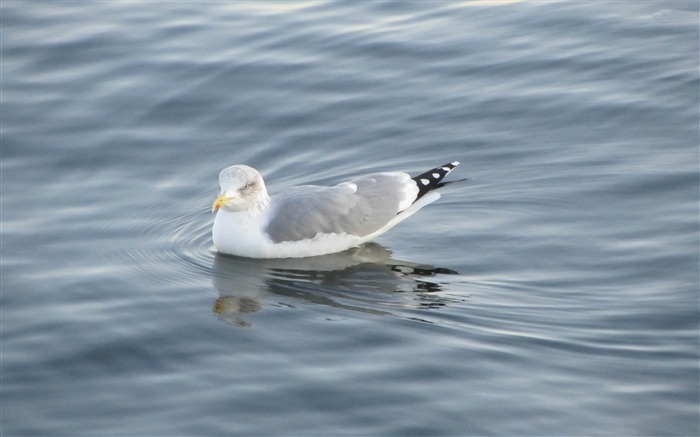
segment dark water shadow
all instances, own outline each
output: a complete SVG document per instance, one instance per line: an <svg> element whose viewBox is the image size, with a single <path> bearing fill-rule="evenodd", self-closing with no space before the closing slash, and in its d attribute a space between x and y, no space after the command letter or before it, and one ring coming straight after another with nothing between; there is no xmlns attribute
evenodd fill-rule
<svg viewBox="0 0 700 437"><path fill-rule="evenodd" d="M359 247L340 253L309 258L260 260L216 254L213 261L213 285L220 294L213 306L213 312L225 322L239 326L251 326L244 315L259 312L269 300L275 301L274 295L337 308L379 315L392 315L391 308L404 307L432 309L447 305L448 301L438 294L444 288L438 276L459 274L455 270L393 259L389 250L376 243L367 243Z"/></svg>

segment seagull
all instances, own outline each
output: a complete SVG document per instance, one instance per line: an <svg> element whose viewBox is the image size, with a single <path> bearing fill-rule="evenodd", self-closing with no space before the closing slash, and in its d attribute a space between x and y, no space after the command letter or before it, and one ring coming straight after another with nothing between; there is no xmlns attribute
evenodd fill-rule
<svg viewBox="0 0 700 437"><path fill-rule="evenodd" d="M449 183L442 181L460 162L453 161L413 177L404 172L382 172L363 175L334 186L303 185L284 189L271 195L267 191L263 178L258 171L248 165L233 165L222 170L219 175L220 193L213 202L212 211L216 213L211 236L215 247L219 253L252 258L294 258L323 255L343 251L371 240L384 233L425 206L439 199L441 194L435 190Z"/></svg>

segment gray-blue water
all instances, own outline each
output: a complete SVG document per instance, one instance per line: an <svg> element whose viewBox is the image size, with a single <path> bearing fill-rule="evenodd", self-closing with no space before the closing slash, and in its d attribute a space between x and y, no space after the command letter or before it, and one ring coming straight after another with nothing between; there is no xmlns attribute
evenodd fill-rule
<svg viewBox="0 0 700 437"><path fill-rule="evenodd" d="M499 2L234 2L2 1L2 133L1 435L171 436L274 435L699 435L699 158L698 3L694 1ZM219 169L243 162L260 169L271 189L306 183L333 184L362 173L381 170L423 171L452 160L463 162L450 177L470 179L444 188L443 197L371 244L350 252L308 260L257 261L214 255L210 235Z"/></svg>

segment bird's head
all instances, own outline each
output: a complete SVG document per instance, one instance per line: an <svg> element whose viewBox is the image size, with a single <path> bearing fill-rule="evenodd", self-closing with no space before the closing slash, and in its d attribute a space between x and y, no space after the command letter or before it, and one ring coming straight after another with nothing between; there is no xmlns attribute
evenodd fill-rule
<svg viewBox="0 0 700 437"><path fill-rule="evenodd" d="M212 207L212 212L223 210L234 212L263 207L269 202L269 197L262 177L259 172L251 167L244 165L236 165L225 168L219 173L219 183L221 188L219 196L214 201Z"/></svg>

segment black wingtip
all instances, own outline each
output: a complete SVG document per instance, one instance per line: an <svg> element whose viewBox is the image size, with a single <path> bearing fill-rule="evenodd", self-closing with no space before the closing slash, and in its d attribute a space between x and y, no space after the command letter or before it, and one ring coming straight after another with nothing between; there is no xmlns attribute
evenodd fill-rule
<svg viewBox="0 0 700 437"><path fill-rule="evenodd" d="M445 183L441 182L455 167L460 164L459 161L454 161L432 169L412 178L418 187L419 191L418 195L415 200L417 200L430 191L441 187L445 185Z"/></svg>

